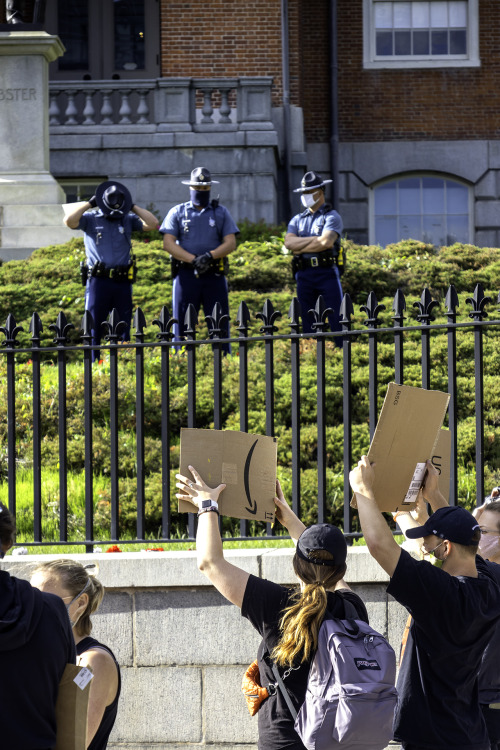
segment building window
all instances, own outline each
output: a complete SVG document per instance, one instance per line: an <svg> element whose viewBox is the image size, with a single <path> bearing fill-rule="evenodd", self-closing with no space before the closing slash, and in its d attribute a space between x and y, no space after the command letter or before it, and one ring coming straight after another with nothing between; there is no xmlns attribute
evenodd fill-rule
<svg viewBox="0 0 500 750"><path fill-rule="evenodd" d="M432 176L409 176L381 184L373 189L372 235L376 244L383 246L410 238L438 246L449 246L456 242L467 243L471 242L471 199L469 187L454 180Z"/></svg>
<svg viewBox="0 0 500 750"><path fill-rule="evenodd" d="M479 66L478 33L478 0L364 0L364 68L395 68Z"/></svg>
<svg viewBox="0 0 500 750"><path fill-rule="evenodd" d="M66 49L65 54L51 65L51 79L98 80L141 78L156 78L159 74L159 3L151 0L47 0L47 31L59 35Z"/></svg>
<svg viewBox="0 0 500 750"><path fill-rule="evenodd" d="M108 178L105 177L96 177L98 178L66 179L59 179L58 181L65 194L67 203L72 203L80 201L87 201L94 195L99 184L100 184Z"/></svg>

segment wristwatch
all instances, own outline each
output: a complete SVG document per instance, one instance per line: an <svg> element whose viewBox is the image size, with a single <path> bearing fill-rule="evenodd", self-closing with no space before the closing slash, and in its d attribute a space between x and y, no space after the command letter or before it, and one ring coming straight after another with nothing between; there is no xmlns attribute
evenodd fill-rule
<svg viewBox="0 0 500 750"><path fill-rule="evenodd" d="M215 512L219 513L218 507L218 503L211 499L206 500L202 500L198 513L198 516L203 513L208 512Z"/></svg>

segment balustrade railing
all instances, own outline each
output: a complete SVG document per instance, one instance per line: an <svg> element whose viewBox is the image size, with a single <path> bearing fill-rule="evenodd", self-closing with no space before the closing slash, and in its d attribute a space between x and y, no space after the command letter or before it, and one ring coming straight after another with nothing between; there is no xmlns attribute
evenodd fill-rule
<svg viewBox="0 0 500 750"><path fill-rule="evenodd" d="M49 123L53 133L79 132L116 129L152 131L201 130L272 129L271 112L271 91L272 79L268 77L209 78L186 78L143 80L103 80L51 82L49 86L50 94Z"/></svg>

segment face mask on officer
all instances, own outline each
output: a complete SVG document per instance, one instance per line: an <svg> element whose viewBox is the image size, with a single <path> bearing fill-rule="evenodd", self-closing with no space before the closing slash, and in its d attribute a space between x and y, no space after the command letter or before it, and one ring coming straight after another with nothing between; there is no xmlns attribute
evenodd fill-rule
<svg viewBox="0 0 500 750"><path fill-rule="evenodd" d="M208 206L210 197L210 190L197 190L194 188L190 188L190 195L193 205L198 206L204 208Z"/></svg>
<svg viewBox="0 0 500 750"><path fill-rule="evenodd" d="M111 209L107 218L112 219L118 219L123 217L124 213L122 209L125 199L125 197L121 190L115 187L111 186L103 193L103 201L108 208Z"/></svg>
<svg viewBox="0 0 500 750"><path fill-rule="evenodd" d="M312 208L319 199L317 195L318 191L313 192L315 193L305 193L301 195L301 202L305 208Z"/></svg>

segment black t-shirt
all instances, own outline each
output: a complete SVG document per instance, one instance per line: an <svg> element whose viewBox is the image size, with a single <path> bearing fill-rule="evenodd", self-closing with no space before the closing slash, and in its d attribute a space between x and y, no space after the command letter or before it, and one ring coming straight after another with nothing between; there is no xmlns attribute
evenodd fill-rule
<svg viewBox="0 0 500 750"><path fill-rule="evenodd" d="M500 702L500 620L499 620L491 637L487 644L483 654L479 676L479 701L483 704L495 703ZM500 584L500 565L494 562L486 560L478 556L476 559L478 570L484 571L484 566L499 586Z"/></svg>
<svg viewBox="0 0 500 750"><path fill-rule="evenodd" d="M266 686L275 681L269 656L264 659L264 654L269 654L277 644L280 636L279 623L284 609L289 605L296 590L283 587L270 581L250 575L245 592L241 612L261 635L263 639L259 647L257 656L259 665L261 685ZM259 750L304 750L304 746L294 729L294 721L279 690L276 695L268 698L262 703L258 713L259 741ZM298 711L305 698L310 664L310 660L301 664L297 670L293 670L284 681L294 706ZM358 595L348 590L328 594L328 611L332 616L341 618L346 616L344 609L344 598L354 605L361 620L368 622L368 615L364 604ZM283 677L284 670L280 667L280 673Z"/></svg>
<svg viewBox="0 0 500 750"><path fill-rule="evenodd" d="M477 677L483 652L495 628L496 621L500 615L500 589L491 578L483 561L478 557L479 577L453 576L428 562L414 560L404 549L401 554L387 591L409 611L413 618L398 678L399 703L395 718L394 739L420 747L449 749L480 750L489 748L487 733L479 706Z"/></svg>

